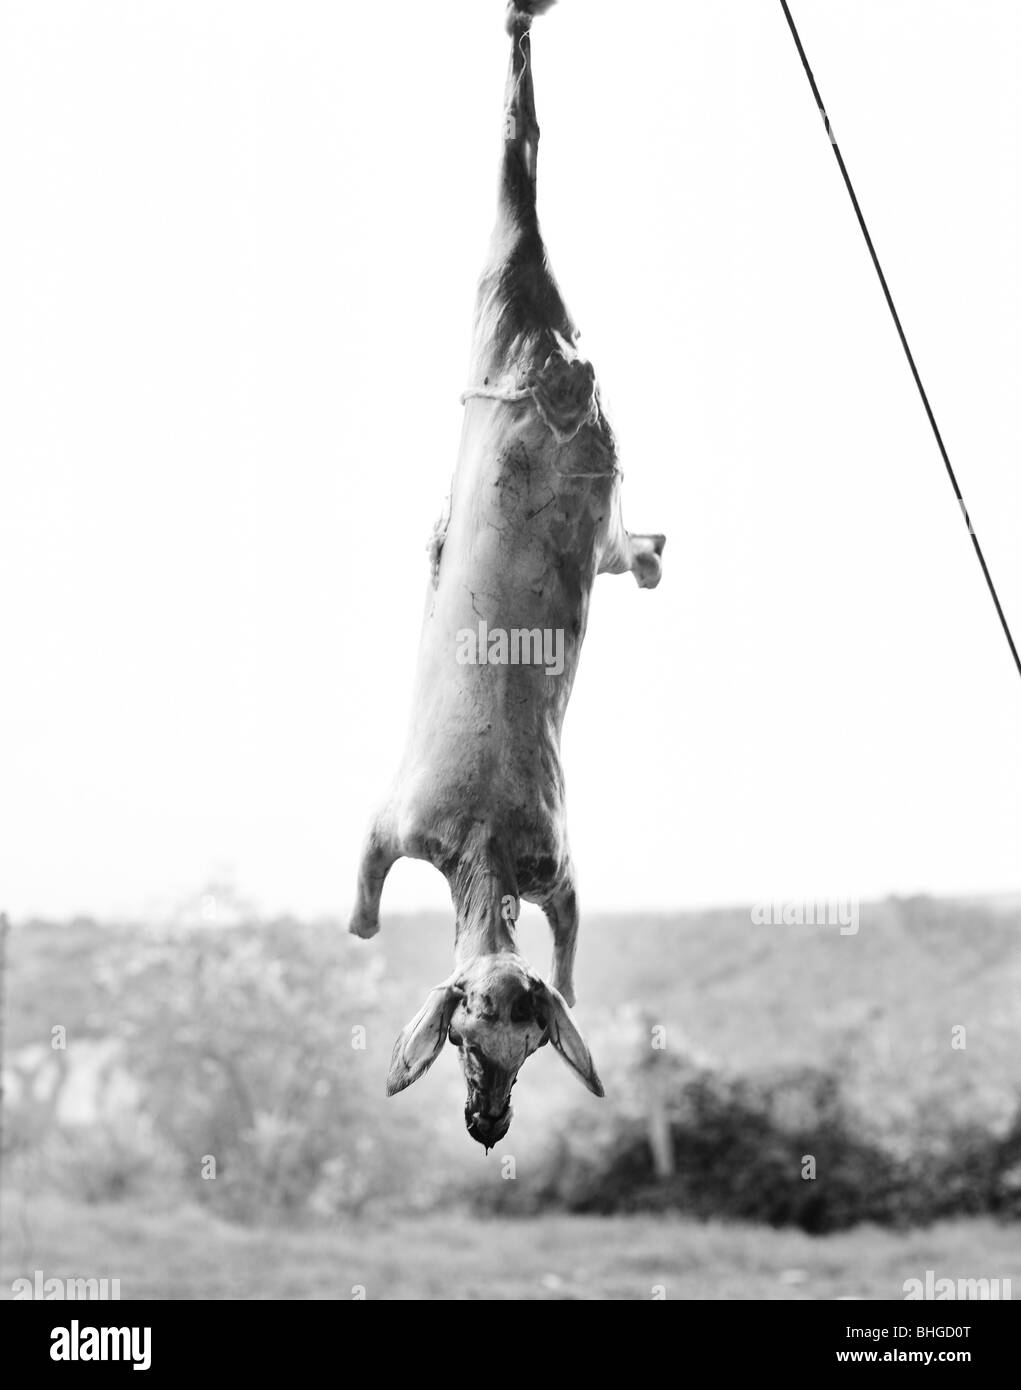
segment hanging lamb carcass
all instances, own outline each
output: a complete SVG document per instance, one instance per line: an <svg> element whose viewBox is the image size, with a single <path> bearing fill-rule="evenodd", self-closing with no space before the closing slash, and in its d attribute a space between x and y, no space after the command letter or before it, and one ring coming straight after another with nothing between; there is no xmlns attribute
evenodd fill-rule
<svg viewBox="0 0 1021 1390"><path fill-rule="evenodd" d="M448 878L456 916L454 969L397 1038L387 1081L388 1095L401 1091L427 1072L447 1039L458 1049L467 1085L466 1122L469 1134L488 1149L506 1134L511 1120L510 1094L523 1061L548 1041L595 1095L604 1094L590 1052L570 1012L574 1002L573 967L579 920L567 832L559 739L585 632L592 588L597 574L631 572L644 589L659 583L664 536L628 533L621 520L621 469L592 366L576 349L577 332L550 269L536 214L537 125L531 67L530 26L553 0L511 4L506 24L512 40L497 223L477 296L471 371L459 456L448 502L430 546L431 565L409 741L390 796L370 828L362 859L350 931L365 939L377 934L382 886L393 863L402 856L428 860ZM543 908L553 936L552 978L545 982L516 948L515 923L522 898Z"/></svg>

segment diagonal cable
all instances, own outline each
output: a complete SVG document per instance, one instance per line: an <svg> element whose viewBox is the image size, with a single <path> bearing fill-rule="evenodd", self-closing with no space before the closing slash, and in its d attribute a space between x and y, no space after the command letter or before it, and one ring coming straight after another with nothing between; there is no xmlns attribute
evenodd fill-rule
<svg viewBox="0 0 1021 1390"><path fill-rule="evenodd" d="M780 1L818 108L823 118L834 153L877 274L893 320L951 484L969 532L974 548L1018 673L1021 677L1021 659L979 541L971 522L961 489L945 445L863 213L839 146L833 134L828 114L787 1Z"/></svg>

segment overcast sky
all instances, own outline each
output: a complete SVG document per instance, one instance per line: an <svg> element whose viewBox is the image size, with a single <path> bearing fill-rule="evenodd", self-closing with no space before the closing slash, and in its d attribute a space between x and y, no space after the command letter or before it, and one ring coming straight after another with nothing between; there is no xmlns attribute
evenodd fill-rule
<svg viewBox="0 0 1021 1390"><path fill-rule="evenodd" d="M506 49L500 0L352 5L215 0L6 0L0 7L0 710L0 902L15 914L153 910L222 873L264 908L347 914L362 828L401 754L427 568L425 545L456 462L474 290L493 216ZM584 907L655 908L835 894L1021 890L1021 690L779 7L767 0L693 4L565 0L534 29L542 222L554 264L623 447L625 522L669 536L661 588L642 593L629 576L600 578L564 740L570 830ZM1021 9L1010 0L797 0L793 6L1008 613L1021 633L1021 281ZM383 910L446 904L445 883L430 866L402 862L390 877Z"/></svg>

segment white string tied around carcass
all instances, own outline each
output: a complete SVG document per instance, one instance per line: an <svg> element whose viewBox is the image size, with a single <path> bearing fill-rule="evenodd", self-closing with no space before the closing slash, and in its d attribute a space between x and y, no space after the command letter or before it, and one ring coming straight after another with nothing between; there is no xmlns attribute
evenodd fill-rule
<svg viewBox="0 0 1021 1390"><path fill-rule="evenodd" d="M464 406L471 399L477 398L494 400L507 403L521 403L530 400L535 404L541 418L560 444L568 443L574 436L561 437L548 418L535 396L534 390L530 388L503 388L484 386L467 388L460 396L460 403ZM611 469L586 472L563 471L554 464L554 468L558 475L565 478L611 478L623 474L616 461ZM581 421L578 427L579 431L585 421Z"/></svg>

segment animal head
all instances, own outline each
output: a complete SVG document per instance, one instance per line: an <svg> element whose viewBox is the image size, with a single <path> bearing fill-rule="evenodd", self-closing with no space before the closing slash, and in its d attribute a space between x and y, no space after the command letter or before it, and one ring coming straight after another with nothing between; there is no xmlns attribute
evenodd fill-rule
<svg viewBox="0 0 1021 1390"><path fill-rule="evenodd" d="M587 1046L560 992L537 977L520 957L509 953L481 956L430 993L422 1009L401 1032L395 1045L387 1081L387 1094L393 1095L409 1086L429 1069L447 1040L457 1047L467 1086L465 1119L469 1134L489 1150L508 1132L512 1116L510 1095L523 1062L548 1041L584 1083L597 1097L605 1094Z"/></svg>

